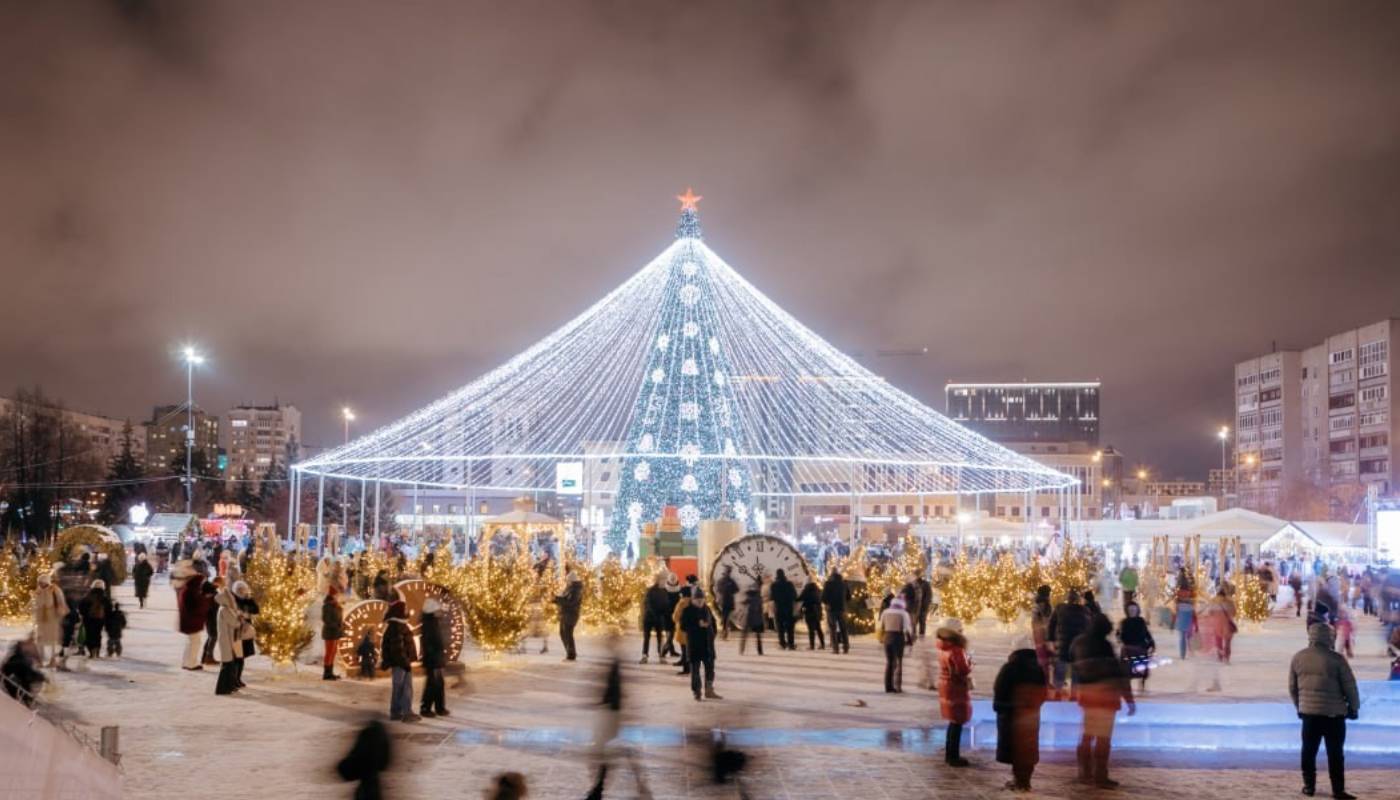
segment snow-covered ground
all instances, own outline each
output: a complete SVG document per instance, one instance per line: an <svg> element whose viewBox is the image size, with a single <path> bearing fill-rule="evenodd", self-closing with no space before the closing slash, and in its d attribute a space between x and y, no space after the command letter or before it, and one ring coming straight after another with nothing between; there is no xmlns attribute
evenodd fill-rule
<svg viewBox="0 0 1400 800"><path fill-rule="evenodd" d="M998 795L1007 771L982 750L973 751L979 769L947 770L933 754L941 742L936 696L918 688L919 660L907 662L904 696L882 692L883 659L872 638L856 637L849 656L809 651L799 626L800 651L777 651L773 637L765 636L766 656L738 655L736 638L721 644L716 687L725 700L698 704L690 698L688 681L658 663L636 666L640 637L625 639L629 737L637 746L649 784L657 797L728 797L734 790L707 785L704 742L711 728L746 729L737 739L757 751L754 797L922 797L954 792L971 797ZM216 670L192 673L178 669L182 639L174 631L174 593L158 578L148 610L137 609L128 584L117 591L130 618L123 659L94 661L88 671L59 674L47 701L86 728L120 725L128 797L348 797L351 790L331 773L359 720L387 711L388 680L323 682L315 668L275 669L261 656L250 661L245 678L250 687L232 698L213 695ZM477 796L495 772L512 768L527 774L535 797L582 797L590 783L587 747L606 647L601 638L583 637L580 662L565 664L556 638L542 656L534 639L527 654L484 663L476 652L469 653L469 687L449 688L450 718L392 725L398 757L394 796ZM1154 672L1144 704L1208 704L1229 720L1234 702L1286 702L1286 662L1304 641L1302 623L1290 616L1273 619L1260 631L1244 630L1236 640L1234 664L1220 670L1224 692L1209 695L1203 662L1169 663ZM1118 752L1128 796L1200 798L1203 788L1237 798L1272 797L1298 789L1295 759L1282 753L1203 755L1129 748ZM987 698L1013 633L987 619L970 628L978 698ZM1354 756L1349 788L1363 797L1400 797L1400 757ZM1376 623L1362 620L1354 667L1360 679L1382 680L1387 669ZM1037 778L1038 794L1051 797L1077 796L1065 752L1048 753ZM615 783L619 796L634 796L634 784L625 771ZM1175 648L1168 631L1155 631L1166 654ZM21 630L7 627L0 634L11 639Z"/></svg>

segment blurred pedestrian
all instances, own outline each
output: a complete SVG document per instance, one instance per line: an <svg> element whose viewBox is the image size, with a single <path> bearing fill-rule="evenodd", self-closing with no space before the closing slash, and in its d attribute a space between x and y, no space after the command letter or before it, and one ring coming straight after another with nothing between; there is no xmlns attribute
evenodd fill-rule
<svg viewBox="0 0 1400 800"><path fill-rule="evenodd" d="M603 798L610 762L617 750L621 750L634 775L640 797L647 798L651 796L642 771L633 753L619 740L623 719L623 694L621 660L621 637L615 633L608 635L606 642L608 653L607 666L604 673L603 691L594 731L593 754L597 772L594 784L585 800L599 800Z"/></svg>
<svg viewBox="0 0 1400 800"><path fill-rule="evenodd" d="M104 580L93 580L80 608L84 638L84 646L90 658L96 659L101 657L101 642L106 623L106 619L111 610L111 603Z"/></svg>
<svg viewBox="0 0 1400 800"><path fill-rule="evenodd" d="M1120 655L1132 677L1140 679L1140 691L1145 692L1146 682L1150 674L1151 657L1155 651L1155 642L1149 629L1146 619L1142 617L1140 608L1136 602L1129 602L1125 608L1125 618L1120 622L1117 635L1121 646Z"/></svg>
<svg viewBox="0 0 1400 800"><path fill-rule="evenodd" d="M787 577L784 570L778 569L769 588L769 596L773 606L773 613L780 649L795 650L795 618L798 593L795 586Z"/></svg>
<svg viewBox="0 0 1400 800"><path fill-rule="evenodd" d="M727 640L727 636L732 623L732 619L736 606L736 600L739 590L739 586L732 576L732 568L726 566L720 578L716 583L715 590L719 605L719 621L721 638Z"/></svg>
<svg viewBox="0 0 1400 800"><path fill-rule="evenodd" d="M762 591L759 582L755 581L744 594L744 623L740 638L739 651L741 655L745 652L746 643L750 633L754 634L756 641L757 655L763 655L762 637L765 626Z"/></svg>
<svg viewBox="0 0 1400 800"><path fill-rule="evenodd" d="M340 640L344 635L343 611L339 599L340 588L333 582L328 585L323 601L321 612L321 638L323 642L323 680L330 681L340 680L333 670Z"/></svg>
<svg viewBox="0 0 1400 800"><path fill-rule="evenodd" d="M343 780L359 782L353 796L354 800L380 800L383 796L380 775L387 770L392 761L391 740L385 727L377 720L370 720L358 733L350 751L337 765L337 772Z"/></svg>
<svg viewBox="0 0 1400 800"><path fill-rule="evenodd" d="M136 562L133 568L132 573L135 595L138 601L138 607L144 609L152 576L154 570L149 562L147 553L143 552L136 556Z"/></svg>
<svg viewBox="0 0 1400 800"><path fill-rule="evenodd" d="M640 664L647 664L649 660L650 643L654 633L659 662L665 666L664 641L664 633L671 609L669 598L665 585L667 571L657 571L652 583L644 593L642 600L643 616L643 652L640 660Z"/></svg>
<svg viewBox="0 0 1400 800"><path fill-rule="evenodd" d="M849 643L845 618L845 612L847 597L847 587L839 571L833 569L822 590L822 601L826 611L832 653L849 653Z"/></svg>
<svg viewBox="0 0 1400 800"><path fill-rule="evenodd" d="M1013 780L1004 785L1006 789L1021 792L1031 791L1031 778L1039 758L1040 709L1047 697L1047 681L1044 670L1039 661L1033 639L1022 635L1013 641L1007 662L1000 668L994 683L993 706L997 722L996 761L1012 765Z"/></svg>
<svg viewBox="0 0 1400 800"><path fill-rule="evenodd" d="M1119 784L1107 776L1115 716L1125 701L1129 717L1135 713L1136 708L1127 671L1107 638L1113 626L1104 614L1096 614L1090 620L1088 629L1073 641L1070 648L1078 694L1078 701L1083 713L1083 726L1080 741L1076 751L1079 781L1104 789L1115 789Z"/></svg>
<svg viewBox="0 0 1400 800"><path fill-rule="evenodd" d="M253 656L256 652L255 642L256 634L254 619L260 612L260 607L252 595L251 587L246 581L240 580L233 584L232 590L240 615L240 624L238 636L241 649L241 657L237 659L234 678L236 688L246 688L242 678L247 659Z"/></svg>
<svg viewBox="0 0 1400 800"><path fill-rule="evenodd" d="M123 633L127 625L127 618L119 603L113 600L109 611L104 623L104 630L107 636L107 656L112 657L122 657L122 641Z"/></svg>
<svg viewBox="0 0 1400 800"><path fill-rule="evenodd" d="M902 669L905 650L913 644L915 636L914 625L905 608L905 598L897 597L892 600L890 607L881 613L879 623L886 662L885 671L885 692L890 693L902 693Z"/></svg>
<svg viewBox="0 0 1400 800"><path fill-rule="evenodd" d="M676 675L689 675L691 667L688 648L688 641L685 631L680 622L682 614L691 605L690 600L694 591L697 587L698 579L694 574L687 576L687 584L680 589L677 605L673 608L671 617L673 626L675 630L675 641L681 645L679 664L681 668Z"/></svg>
<svg viewBox="0 0 1400 800"><path fill-rule="evenodd" d="M703 698L708 699L723 699L714 691L715 669L715 652L716 620L706 603L706 598L702 589L697 586L692 591L690 603L681 614L680 627L685 631L690 663L692 693L696 701L702 701L702 671L703 675Z"/></svg>
<svg viewBox="0 0 1400 800"><path fill-rule="evenodd" d="M1345 791L1344 764L1344 746L1347 720L1357 720L1359 715L1360 699L1354 675L1348 662L1333 650L1334 632L1329 625L1318 623L1308 629L1309 645L1295 654L1290 664L1289 693L1302 724L1301 766L1303 777L1302 794L1313 797L1316 786L1316 757L1319 745L1325 742L1329 776L1333 797L1351 800L1355 797Z"/></svg>
<svg viewBox="0 0 1400 800"><path fill-rule="evenodd" d="M566 573L566 585L564 591L554 598L558 607L560 639L565 649L565 661L574 661L577 657L574 634L579 618L584 588L580 577L570 564L565 567Z"/></svg>
<svg viewBox="0 0 1400 800"><path fill-rule="evenodd" d="M809 640L809 650L815 650L819 641L821 649L826 650L826 640L822 625L822 613L821 590L814 577L806 582L799 596L799 600Z"/></svg>
<svg viewBox="0 0 1400 800"><path fill-rule="evenodd" d="M426 717L449 716L450 712L445 705L444 669L446 665L446 645L441 615L441 605L436 598L428 597L423 604L420 631L421 663L424 673L424 686L420 700L420 715Z"/></svg>
<svg viewBox="0 0 1400 800"><path fill-rule="evenodd" d="M46 679L40 668L39 660L40 653L32 635L14 641L9 653L0 667L0 681L6 694L28 707L32 707L36 697Z"/></svg>
<svg viewBox="0 0 1400 800"><path fill-rule="evenodd" d="M227 695L239 690L237 675L239 671L238 663L243 657L242 643L240 638L242 617L232 590L226 587L220 587L215 595L214 602L216 610L214 616L217 627L217 659L220 664L220 669L216 685L216 695Z"/></svg>
<svg viewBox="0 0 1400 800"><path fill-rule="evenodd" d="M396 588L393 592L393 600L386 613L382 645L382 663L391 673L390 720L416 723L421 718L412 712L413 698L412 675L412 665L417 658L414 636L408 621L405 598Z"/></svg>
<svg viewBox="0 0 1400 800"><path fill-rule="evenodd" d="M948 722L945 743L945 764L954 767L969 767L971 762L961 756L960 749L963 726L971 720L971 680L972 662L967 653L967 641L963 634L963 623L955 618L947 618L935 632L936 646L939 652L940 674L938 689L941 717Z"/></svg>
<svg viewBox="0 0 1400 800"><path fill-rule="evenodd" d="M58 656L62 643L61 623L68 610L63 594L53 583L51 576L46 573L38 576L36 589L32 601L35 624L35 643L40 663L53 667L58 666Z"/></svg>
<svg viewBox="0 0 1400 800"><path fill-rule="evenodd" d="M1055 657L1053 664L1052 688L1056 699L1075 696L1075 679L1073 675L1073 661L1070 649L1072 642L1088 628L1090 616L1082 604L1079 592L1074 589L1068 589L1065 602L1056 606L1050 618L1047 628L1047 638L1054 643ZM1065 688L1067 677L1071 683L1067 693Z"/></svg>
<svg viewBox="0 0 1400 800"><path fill-rule="evenodd" d="M527 784L524 776L518 772L511 771L498 774L493 780L492 787L485 792L485 800L520 800L528 796Z"/></svg>

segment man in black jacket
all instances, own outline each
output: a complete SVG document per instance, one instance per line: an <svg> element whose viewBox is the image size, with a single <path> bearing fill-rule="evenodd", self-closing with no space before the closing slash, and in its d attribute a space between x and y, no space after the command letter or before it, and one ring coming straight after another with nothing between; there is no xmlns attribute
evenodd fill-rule
<svg viewBox="0 0 1400 800"><path fill-rule="evenodd" d="M716 583L715 589L719 602L720 627L721 637L727 640L727 636L731 623L731 618L735 610L737 596L739 589L737 582L733 579L730 568L726 568Z"/></svg>
<svg viewBox="0 0 1400 800"><path fill-rule="evenodd" d="M918 591L918 603L915 622L918 636L922 639L926 634L926 623L932 607L932 585L925 575L920 574L915 583Z"/></svg>
<svg viewBox="0 0 1400 800"><path fill-rule="evenodd" d="M436 598L429 597L423 603L420 632L421 664L424 671L425 682L420 701L420 715L424 717L449 716L449 711L445 705L444 669L446 661L443 621L440 616L441 605Z"/></svg>
<svg viewBox="0 0 1400 800"><path fill-rule="evenodd" d="M656 640L659 660L664 666L665 656L663 645L663 634L670 617L671 606L669 594L665 587L665 572L659 572L655 577L653 583L644 594L643 603L643 654L639 663L648 664L650 641L654 631Z"/></svg>
<svg viewBox="0 0 1400 800"><path fill-rule="evenodd" d="M706 596L698 585L692 592L689 606L682 611L680 623L686 635L687 647L691 665L691 689L696 700L701 701L702 672L703 670L704 699L723 699L713 690L715 650L714 643L716 620L706 603Z"/></svg>
<svg viewBox="0 0 1400 800"><path fill-rule="evenodd" d="M1087 610L1082 604L1079 592L1071 588L1067 594L1066 601L1058 605L1051 614L1047 630L1047 641L1054 642L1056 657L1053 667L1052 683L1054 691L1058 695L1063 692L1067 674L1073 682L1072 668L1071 643L1089 628L1089 616ZM1071 697L1076 688L1071 685Z"/></svg>
<svg viewBox="0 0 1400 800"><path fill-rule="evenodd" d="M822 591L822 601L826 608L832 651L836 653L849 653L849 646L846 624L844 617L847 594L846 586L840 572L833 569Z"/></svg>
<svg viewBox="0 0 1400 800"><path fill-rule="evenodd" d="M577 657L574 635L574 630L578 622L583 598L583 585L581 579L570 565L566 570L566 589L554 599L559 608L559 626L561 640L566 652L565 661L574 661Z"/></svg>
<svg viewBox="0 0 1400 800"><path fill-rule="evenodd" d="M780 569L776 571L774 579L769 588L770 598L773 604L773 611L780 649L795 650L795 614L797 599L797 590L793 583L787 579L784 570Z"/></svg>
<svg viewBox="0 0 1400 800"><path fill-rule="evenodd" d="M816 649L816 643L820 641L821 649L825 650L826 646L825 634L822 629L822 613L821 592L815 580L809 580L804 586L799 598L809 638L809 650Z"/></svg>

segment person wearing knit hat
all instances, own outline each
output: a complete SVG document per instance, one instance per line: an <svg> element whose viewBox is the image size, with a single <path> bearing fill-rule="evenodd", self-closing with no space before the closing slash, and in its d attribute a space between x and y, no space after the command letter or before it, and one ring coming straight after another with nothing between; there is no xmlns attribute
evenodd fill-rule
<svg viewBox="0 0 1400 800"><path fill-rule="evenodd" d="M423 604L419 638L421 660L425 681L420 698L419 713L424 717L449 716L449 711L445 704L445 690L444 677L446 642L441 615L442 605L435 597L427 597Z"/></svg>
<svg viewBox="0 0 1400 800"><path fill-rule="evenodd" d="M1012 791L1026 792L1031 790L1030 780L1039 758L1040 709L1047 697L1047 681L1045 673L1037 658L1036 643L1031 635L1022 635L1013 640L1007 662L1000 669L994 682L993 705L997 720L996 761L1011 765L1013 778L1004 787Z"/></svg>

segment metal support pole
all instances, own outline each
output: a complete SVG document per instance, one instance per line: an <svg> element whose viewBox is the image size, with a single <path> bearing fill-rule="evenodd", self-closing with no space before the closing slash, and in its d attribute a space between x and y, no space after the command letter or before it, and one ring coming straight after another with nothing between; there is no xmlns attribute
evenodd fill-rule
<svg viewBox="0 0 1400 800"><path fill-rule="evenodd" d="M357 533L362 545L364 541L364 521L366 500L365 497L366 482L362 477L361 482L361 488L359 494L359 512Z"/></svg>
<svg viewBox="0 0 1400 800"><path fill-rule="evenodd" d="M186 497L185 512L188 515L192 513L192 494L193 488L192 465L192 455L195 439L193 409L192 380L194 360L187 355L187 416L185 466L185 493Z"/></svg>
<svg viewBox="0 0 1400 800"><path fill-rule="evenodd" d="M376 478L375 487L374 518L373 531L376 548L382 550L382 544L380 530L380 506L381 482Z"/></svg>
<svg viewBox="0 0 1400 800"><path fill-rule="evenodd" d="M318 481L317 509L316 520L316 533L318 545L318 556L324 548L323 521L324 503L324 493L325 477L321 474Z"/></svg>
<svg viewBox="0 0 1400 800"><path fill-rule="evenodd" d="M295 523L295 512L296 502L295 481L296 471L293 469L289 471L287 482L288 484L288 521L285 539L290 541Z"/></svg>

